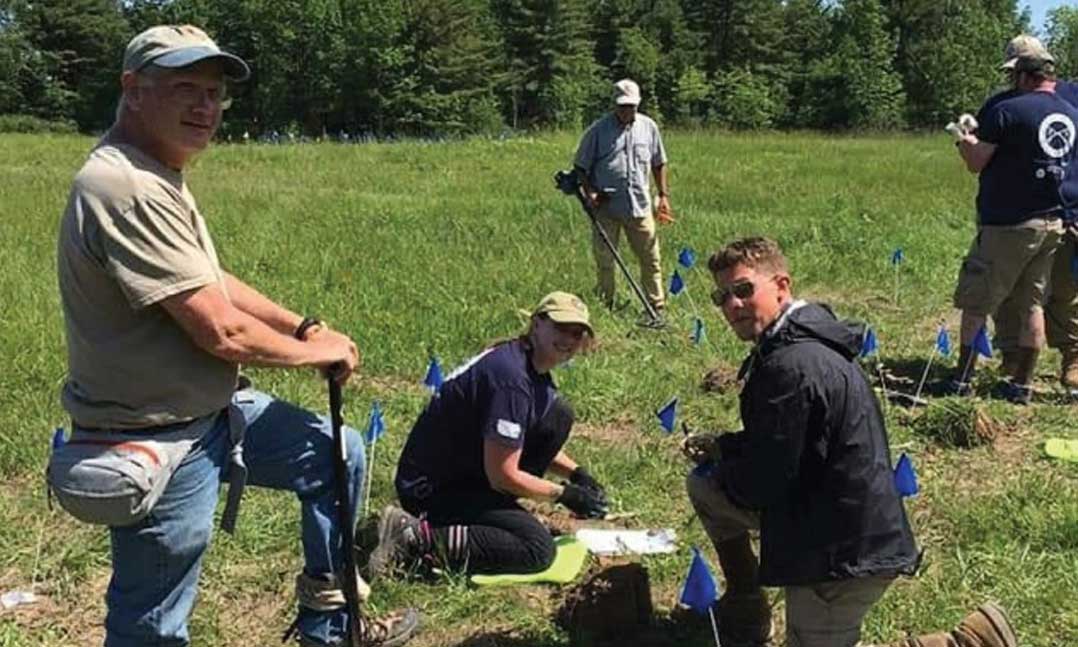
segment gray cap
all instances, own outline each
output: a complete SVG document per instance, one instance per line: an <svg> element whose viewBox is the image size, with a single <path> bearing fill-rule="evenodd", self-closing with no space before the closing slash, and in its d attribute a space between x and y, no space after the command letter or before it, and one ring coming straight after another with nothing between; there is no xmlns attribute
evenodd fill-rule
<svg viewBox="0 0 1078 647"><path fill-rule="evenodd" d="M1005 62L1001 65L1001 69L1013 70L1022 63L1021 67L1025 69L1038 69L1045 63L1055 63L1054 58L1040 40L1032 35L1022 34L1012 39L1006 46L1004 56Z"/></svg>
<svg viewBox="0 0 1078 647"><path fill-rule="evenodd" d="M622 79L614 84L615 89L614 96L614 101L616 105L629 105L636 106L640 104L641 100L639 85L630 79Z"/></svg>
<svg viewBox="0 0 1078 647"><path fill-rule="evenodd" d="M237 82L246 80L250 75L250 69L246 62L238 56L222 51L217 45L202 29L189 25L166 25L152 27L135 36L127 46L124 57L123 71L137 72L150 64L166 68L183 68L208 58L218 58L223 63L226 77Z"/></svg>

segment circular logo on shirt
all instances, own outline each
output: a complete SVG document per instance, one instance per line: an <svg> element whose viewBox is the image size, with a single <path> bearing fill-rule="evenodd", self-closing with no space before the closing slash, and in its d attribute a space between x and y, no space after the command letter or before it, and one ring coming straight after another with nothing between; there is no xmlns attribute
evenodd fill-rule
<svg viewBox="0 0 1078 647"><path fill-rule="evenodd" d="M1044 153L1050 157L1057 159L1061 158L1070 153L1073 148L1076 137L1075 123L1067 115L1060 113L1052 113L1043 119L1039 128L1039 142Z"/></svg>

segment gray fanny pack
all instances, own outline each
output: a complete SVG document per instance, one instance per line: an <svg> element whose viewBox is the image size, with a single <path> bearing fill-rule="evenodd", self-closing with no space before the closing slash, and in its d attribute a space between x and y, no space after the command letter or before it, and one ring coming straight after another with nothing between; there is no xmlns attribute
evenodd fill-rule
<svg viewBox="0 0 1078 647"><path fill-rule="evenodd" d="M150 512L161 496L172 475L190 452L192 446L212 428L219 414L212 414L174 428L152 433L132 433L121 431L74 429L70 439L52 450L46 473L49 488L63 509L81 521L112 526L127 526L138 522Z"/></svg>

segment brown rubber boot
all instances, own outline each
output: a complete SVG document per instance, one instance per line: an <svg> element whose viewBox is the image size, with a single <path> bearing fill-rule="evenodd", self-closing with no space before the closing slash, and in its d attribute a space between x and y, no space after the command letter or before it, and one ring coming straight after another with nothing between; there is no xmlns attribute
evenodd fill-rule
<svg viewBox="0 0 1078 647"><path fill-rule="evenodd" d="M1017 647L1017 640L1015 632L1003 608L996 603L987 603L982 605L975 611L964 618L952 633L959 647Z"/></svg>
<svg viewBox="0 0 1078 647"><path fill-rule="evenodd" d="M1060 380L1063 387L1069 390L1078 390L1078 347L1072 347L1061 349L1061 369Z"/></svg>
<svg viewBox="0 0 1078 647"><path fill-rule="evenodd" d="M770 607L767 597L758 582L758 560L752 549L748 532L739 536L716 544L716 549L725 579L727 590L716 604L721 642L724 647L769 647L774 633Z"/></svg>
<svg viewBox="0 0 1078 647"><path fill-rule="evenodd" d="M1017 638L1005 612L1000 606L994 603L986 603L964 618L955 630L911 638L879 647L1017 647Z"/></svg>

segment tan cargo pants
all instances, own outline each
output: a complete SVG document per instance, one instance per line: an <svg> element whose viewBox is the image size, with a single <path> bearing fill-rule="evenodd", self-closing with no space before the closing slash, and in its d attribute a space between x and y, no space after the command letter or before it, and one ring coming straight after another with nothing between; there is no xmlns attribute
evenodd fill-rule
<svg viewBox="0 0 1078 647"><path fill-rule="evenodd" d="M639 263L640 279L641 287L653 307L660 311L665 304L661 273L660 252L654 217L649 215L642 218L614 217L598 214L596 220L616 250L619 246L620 236L623 231ZM598 232L593 229L593 249L598 275L598 293L605 303L612 304L615 292L615 259L602 240Z"/></svg>

